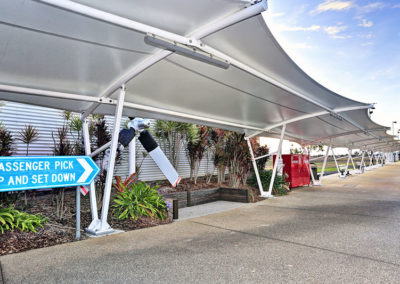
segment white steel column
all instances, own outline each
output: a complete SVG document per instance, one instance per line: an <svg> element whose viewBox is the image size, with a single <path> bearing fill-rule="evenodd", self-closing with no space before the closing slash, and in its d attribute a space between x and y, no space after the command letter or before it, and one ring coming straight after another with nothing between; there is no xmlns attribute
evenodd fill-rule
<svg viewBox="0 0 400 284"><path fill-rule="evenodd" d="M335 163L338 173L338 174L340 178L343 178L346 177L342 175L338 164L335 156L333 147L331 147L331 150Z"/></svg>
<svg viewBox="0 0 400 284"><path fill-rule="evenodd" d="M306 147L303 147L303 152L306 153L306 151L309 156L309 167L312 183L313 185L316 184L315 179L311 166L310 154L311 152L311 146L309 147L310 151L307 150Z"/></svg>
<svg viewBox="0 0 400 284"><path fill-rule="evenodd" d="M272 175L267 196L272 196L272 191L274 182L276 175L278 165L281 158L281 156L283 140L286 128L286 124L285 123L282 127L281 136L280 135L280 140L276 157L275 162L273 169Z"/></svg>
<svg viewBox="0 0 400 284"><path fill-rule="evenodd" d="M95 187L95 182L93 181L90 185L90 189L89 193L90 199L90 205L91 209L92 221L90 225L86 228L90 231L94 230L99 224L98 212L97 205ZM89 124L86 118L83 121L83 128L82 126L85 151L85 155L90 156L91 154L91 147L89 131Z"/></svg>
<svg viewBox="0 0 400 284"><path fill-rule="evenodd" d="M250 141L250 138L244 138L248 141L247 142L249 149L251 157L252 163L256 177L258 185L260 191L260 195L264 197L268 197L265 193L263 189L262 182L261 182L257 166L253 151Z"/></svg>
<svg viewBox="0 0 400 284"><path fill-rule="evenodd" d="M107 222L108 213L111 194L111 191L113 178L115 162L117 151L119 135L122 114L124 101L125 97L125 85L122 85L119 95L115 115L114 125L113 129L112 136L110 151L110 156L109 160L106 180L104 192L100 227L97 233L102 234L114 231Z"/></svg>
<svg viewBox="0 0 400 284"><path fill-rule="evenodd" d="M365 155L365 151L362 151L362 156L360 165L359 172L361 175L364 171L362 170L365 169L364 161Z"/></svg>
<svg viewBox="0 0 400 284"><path fill-rule="evenodd" d="M330 148L332 147L330 143L327 149L325 155L323 164L321 172L319 179L318 185L321 185L322 184L322 180L324 173L327 161L329 154Z"/></svg>
<svg viewBox="0 0 400 284"><path fill-rule="evenodd" d="M349 149L350 154L350 158L354 171L356 171L356 168L352 155L353 150L351 149Z"/></svg>
<svg viewBox="0 0 400 284"><path fill-rule="evenodd" d="M350 163L351 157L351 151L352 150L348 149L348 157L345 170L345 176L347 176L348 168Z"/></svg>
<svg viewBox="0 0 400 284"><path fill-rule="evenodd" d="M130 142L129 147L128 165L129 167L129 175L131 175L134 173L136 173L136 137Z"/></svg>

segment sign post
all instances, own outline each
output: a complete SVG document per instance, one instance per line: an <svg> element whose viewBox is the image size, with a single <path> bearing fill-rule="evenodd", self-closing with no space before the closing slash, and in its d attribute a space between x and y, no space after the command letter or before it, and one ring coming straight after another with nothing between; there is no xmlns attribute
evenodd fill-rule
<svg viewBox="0 0 400 284"><path fill-rule="evenodd" d="M86 185L91 184L100 170L96 163L89 156L33 156L31 157L0 157L0 192L9 191L26 190L46 188L67 187Z"/></svg>

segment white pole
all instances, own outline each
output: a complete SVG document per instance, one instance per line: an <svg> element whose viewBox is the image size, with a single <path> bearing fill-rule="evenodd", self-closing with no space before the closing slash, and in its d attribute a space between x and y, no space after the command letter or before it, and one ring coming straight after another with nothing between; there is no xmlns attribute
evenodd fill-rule
<svg viewBox="0 0 400 284"><path fill-rule="evenodd" d="M259 173L256 162L254 155L253 150L251 146L250 139L248 138L246 138L250 153L251 157L252 163L256 177L257 181L261 196L265 196L265 193L263 189L262 183L260 179Z"/></svg>
<svg viewBox="0 0 400 284"><path fill-rule="evenodd" d="M338 173L339 177L342 177L342 175L340 171L340 169L335 156L333 147L332 146L331 150L335 163Z"/></svg>
<svg viewBox="0 0 400 284"><path fill-rule="evenodd" d="M351 157L351 151L352 150L348 149L348 157L345 170L345 175L347 175L348 169L350 163Z"/></svg>
<svg viewBox="0 0 400 284"><path fill-rule="evenodd" d="M350 153L350 157L352 165L354 170L356 170L356 168L352 155L352 150L349 149Z"/></svg>
<svg viewBox="0 0 400 284"><path fill-rule="evenodd" d="M92 222L88 228L89 230L91 229L95 229L92 227L96 226L96 223L98 223L98 213L96 197L95 189L95 185L94 180L90 185L90 192L89 190L90 201L92 220ZM89 129L89 124L86 118L83 122L83 134L85 151L85 155L90 156L91 154L90 140Z"/></svg>
<svg viewBox="0 0 400 284"><path fill-rule="evenodd" d="M277 167L281 158L282 146L284 136L286 128L286 124L285 123L282 127L282 128L278 150L276 157L275 162L273 169L272 175L267 196L272 196L272 191L275 178L277 170Z"/></svg>
<svg viewBox="0 0 400 284"><path fill-rule="evenodd" d="M116 110L113 130L111 143L110 154L110 159L108 165L107 175L106 180L104 192L102 209L101 220L100 232L107 233L108 231L112 231L112 229L107 222L107 218L108 214L111 192L114 170L115 162L117 151L119 135L122 114L124 101L125 97L125 84L121 88L118 99Z"/></svg>
<svg viewBox="0 0 400 284"><path fill-rule="evenodd" d="M319 185L323 184L322 183L322 180L324 173L327 161L329 155L330 147L331 149L331 144L330 144L327 149L326 152L326 153L323 164L321 172L319 179Z"/></svg>
<svg viewBox="0 0 400 284"><path fill-rule="evenodd" d="M307 151L306 147L303 147L303 152L308 154L309 156L309 169L312 181L313 186L316 182L315 183L315 178L311 167L310 158L311 149L310 147L310 151Z"/></svg>
<svg viewBox="0 0 400 284"><path fill-rule="evenodd" d="M128 159L129 159L128 163L129 167L129 175L131 175L134 173L136 173L136 137L130 142L129 147L129 155Z"/></svg>
<svg viewBox="0 0 400 284"><path fill-rule="evenodd" d="M362 151L362 157L360 165L360 170L359 168L360 174L363 173L362 168L363 170L363 166L365 169L365 164L364 166L365 161L364 162L365 155L365 151Z"/></svg>

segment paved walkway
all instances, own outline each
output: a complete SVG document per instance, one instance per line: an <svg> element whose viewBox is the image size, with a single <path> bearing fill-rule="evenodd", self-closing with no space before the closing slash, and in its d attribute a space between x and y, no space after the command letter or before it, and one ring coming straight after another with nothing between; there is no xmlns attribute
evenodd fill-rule
<svg viewBox="0 0 400 284"><path fill-rule="evenodd" d="M298 190L285 197L265 201L224 212L157 227L42 249L1 257L5 283L195 283L399 283L400 273L400 163L376 169L361 176L355 175L345 180L328 178L323 186Z"/></svg>

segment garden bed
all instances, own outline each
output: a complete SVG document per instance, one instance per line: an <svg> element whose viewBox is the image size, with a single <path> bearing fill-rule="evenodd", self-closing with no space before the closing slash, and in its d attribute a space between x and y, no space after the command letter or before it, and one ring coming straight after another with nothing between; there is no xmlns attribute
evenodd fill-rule
<svg viewBox="0 0 400 284"><path fill-rule="evenodd" d="M0 255L20 252L32 249L46 247L64 243L72 242L76 241L75 236L75 226L76 222L75 209L75 190L71 190L66 193L65 200L67 211L63 220L57 220L55 213L55 207L51 203L51 194L40 196L28 201L28 207L23 211L33 214L39 214L50 219L42 228L38 228L37 233L31 232L22 232L16 229L12 232L8 231L3 234L0 233ZM118 220L110 211L108 221L113 228L127 231L156 226L162 224L172 223L172 217L170 216L164 221L147 217L143 217L135 221L129 219L125 220ZM89 196L81 197L81 239L88 239L83 229L89 226L91 219Z"/></svg>

